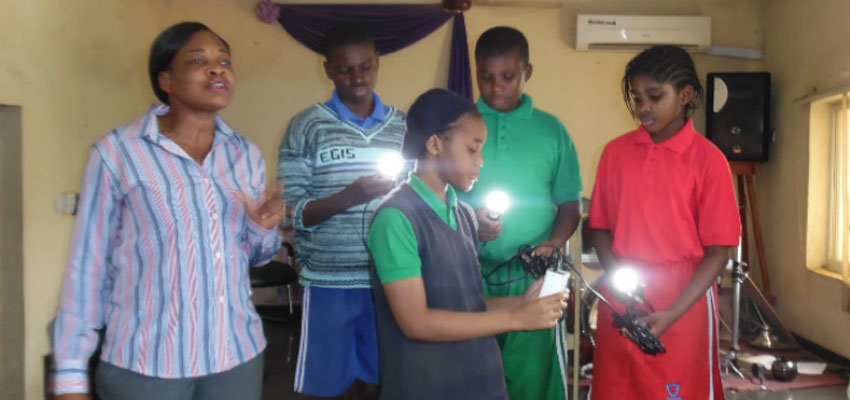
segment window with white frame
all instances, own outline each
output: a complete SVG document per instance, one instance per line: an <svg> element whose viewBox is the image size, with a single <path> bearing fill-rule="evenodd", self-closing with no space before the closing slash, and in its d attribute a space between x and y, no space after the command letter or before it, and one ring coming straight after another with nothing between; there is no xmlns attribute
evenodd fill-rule
<svg viewBox="0 0 850 400"><path fill-rule="evenodd" d="M848 268L850 261L850 100L845 93L840 100L834 103L831 109L831 129L829 141L829 161L827 226L825 268L846 277L850 272Z"/></svg>

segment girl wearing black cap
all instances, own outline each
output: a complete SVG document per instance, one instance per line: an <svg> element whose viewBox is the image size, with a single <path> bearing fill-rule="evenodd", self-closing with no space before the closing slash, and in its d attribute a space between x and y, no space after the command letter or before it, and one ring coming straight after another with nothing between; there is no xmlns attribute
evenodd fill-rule
<svg viewBox="0 0 850 400"><path fill-rule="evenodd" d="M532 286L523 297L485 299L482 293L480 265L477 258L476 216L468 205L457 200L455 189L469 190L477 179L482 162L481 150L487 137L486 127L481 115L471 102L449 91L433 88L417 98L408 113L406 134L402 151L406 159L416 159L416 166L406 182L389 194L379 207L371 228L368 245L373 258L372 280L375 297L381 360L382 399L424 399L447 398L480 399L507 399L498 346L493 335L509 331L547 329L554 326L565 306L566 292L538 299L540 281Z"/></svg>

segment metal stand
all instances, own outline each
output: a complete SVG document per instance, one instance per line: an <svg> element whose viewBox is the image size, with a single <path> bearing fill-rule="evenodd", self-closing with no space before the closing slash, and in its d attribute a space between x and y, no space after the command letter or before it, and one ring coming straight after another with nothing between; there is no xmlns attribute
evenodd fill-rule
<svg viewBox="0 0 850 400"><path fill-rule="evenodd" d="M741 378L746 379L738 367L738 360L740 356L740 316L741 294L741 288L748 275L748 271L747 264L742 261L742 245L740 240L735 252L735 258L732 262L733 294L732 295L732 319L731 340L730 349L723 361L723 371L724 375L729 375L730 369Z"/></svg>
<svg viewBox="0 0 850 400"><path fill-rule="evenodd" d="M748 244L747 227L747 209L749 209L752 219L752 225L753 235L755 239L764 295L770 304L775 304L775 299L771 289L770 279L768 273L767 264L756 197L754 181L754 176L756 172L756 163L752 162L730 162L730 168L737 181L738 200L742 229L742 242L741 253L744 261L749 261L748 252L749 248Z"/></svg>

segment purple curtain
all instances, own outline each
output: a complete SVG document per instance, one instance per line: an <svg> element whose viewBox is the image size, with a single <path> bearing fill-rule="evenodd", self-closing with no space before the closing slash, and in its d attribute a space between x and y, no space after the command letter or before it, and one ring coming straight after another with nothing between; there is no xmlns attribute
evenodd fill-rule
<svg viewBox="0 0 850 400"><path fill-rule="evenodd" d="M332 5L296 4L274 4L279 6L278 21L289 34L299 42L314 51L320 54L324 34L337 23L345 21L357 21L369 27L373 34L378 52L382 54L389 54L415 43L446 23L454 15L449 72L448 89L472 100L472 87L467 38L463 13L456 14L445 10L438 4L336 4Z"/></svg>
<svg viewBox="0 0 850 400"><path fill-rule="evenodd" d="M464 15L461 13L457 13L454 18L449 70L448 89L457 93L470 100L473 100L470 61Z"/></svg>

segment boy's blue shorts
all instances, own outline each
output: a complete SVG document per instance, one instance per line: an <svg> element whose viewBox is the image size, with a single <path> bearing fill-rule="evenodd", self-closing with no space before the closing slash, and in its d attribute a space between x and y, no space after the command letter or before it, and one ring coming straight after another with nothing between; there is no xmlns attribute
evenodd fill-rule
<svg viewBox="0 0 850 400"><path fill-rule="evenodd" d="M377 332L374 302L371 289L340 289L307 286L304 291L301 335L294 387L296 392L308 395L322 397L332 397L344 394L357 379L376 386L379 381L379 365Z"/></svg>

